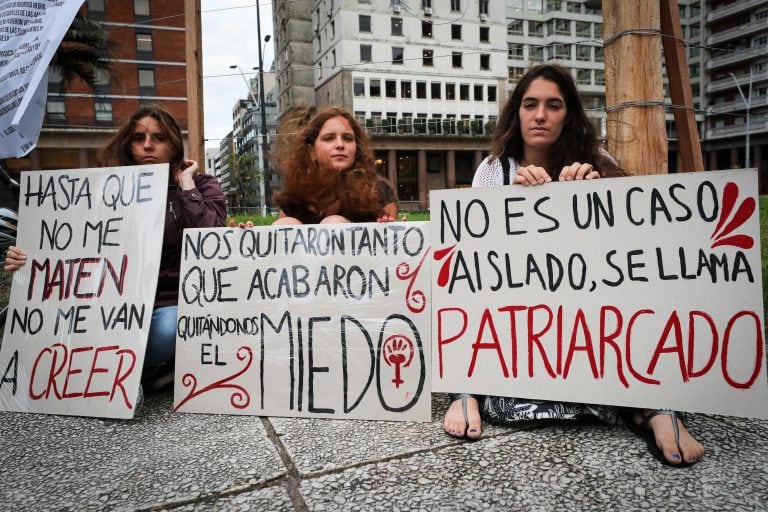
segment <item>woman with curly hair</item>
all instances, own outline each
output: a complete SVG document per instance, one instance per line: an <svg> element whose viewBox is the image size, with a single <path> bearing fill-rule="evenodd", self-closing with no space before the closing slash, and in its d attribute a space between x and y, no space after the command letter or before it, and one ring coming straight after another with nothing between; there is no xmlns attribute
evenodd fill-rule
<svg viewBox="0 0 768 512"><path fill-rule="evenodd" d="M326 107L313 116L311 107L303 107L290 112L281 124L277 140L273 147L273 159L282 175L282 190L275 195L275 200L280 208L280 217L274 224L299 224L393 221L397 213L397 199L392 186L375 172L373 155L368 137L348 110L336 107Z"/></svg>

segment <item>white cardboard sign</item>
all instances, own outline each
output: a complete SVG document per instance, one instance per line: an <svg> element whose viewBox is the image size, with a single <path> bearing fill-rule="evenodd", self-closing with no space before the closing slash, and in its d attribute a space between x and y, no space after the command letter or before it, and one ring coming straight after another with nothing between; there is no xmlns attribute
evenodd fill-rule
<svg viewBox="0 0 768 512"><path fill-rule="evenodd" d="M160 165L49 171L33 171L22 173L17 245L27 252L27 263L14 274L10 302L0 354L0 410L120 418L131 418L134 413L155 293L162 241L166 200L169 166Z"/></svg>
<svg viewBox="0 0 768 512"><path fill-rule="evenodd" d="M424 222L291 226L278 227L194 229L185 231L182 257L175 375L174 410L185 412L422 421L430 420L430 352L429 239Z"/></svg>
<svg viewBox="0 0 768 512"><path fill-rule="evenodd" d="M433 390L690 411L753 417L768 417L768 388L766 381L759 219L756 199L757 175L753 169L622 178L540 185L433 191L431 195L431 237L433 241Z"/></svg>

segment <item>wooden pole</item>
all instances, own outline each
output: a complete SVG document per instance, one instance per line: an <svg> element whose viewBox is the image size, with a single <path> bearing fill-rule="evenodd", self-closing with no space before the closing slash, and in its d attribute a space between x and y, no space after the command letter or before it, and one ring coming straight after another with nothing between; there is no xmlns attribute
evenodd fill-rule
<svg viewBox="0 0 768 512"><path fill-rule="evenodd" d="M674 105L684 106L685 108L674 108L673 112L677 134L682 171L704 171L703 159L693 105L689 70L683 42L683 36L677 0L661 0L660 11L663 50L671 99Z"/></svg>
<svg viewBox="0 0 768 512"><path fill-rule="evenodd" d="M188 126L188 144L189 158L198 161L200 168L204 170L204 161L205 160L203 130L204 122L203 103L202 62L201 9L200 0L185 0L186 67Z"/></svg>
<svg viewBox="0 0 768 512"><path fill-rule="evenodd" d="M631 175L659 174L668 172L667 145L663 104L663 90L661 66L662 53L660 31L660 11L659 0L603 0L606 88L608 150Z"/></svg>

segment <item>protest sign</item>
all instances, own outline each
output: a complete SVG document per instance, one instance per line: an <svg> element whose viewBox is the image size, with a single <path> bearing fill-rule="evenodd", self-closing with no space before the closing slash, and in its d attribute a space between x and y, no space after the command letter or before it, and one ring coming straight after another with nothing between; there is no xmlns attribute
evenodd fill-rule
<svg viewBox="0 0 768 512"><path fill-rule="evenodd" d="M26 172L22 174L17 245L27 251L27 263L15 272L0 355L0 410L122 418L133 417L154 301L162 241L168 178L168 165L159 165L73 170Z"/></svg>
<svg viewBox="0 0 768 512"><path fill-rule="evenodd" d="M45 113L47 89L47 71L49 63L60 44L75 15L83 3L83 0L34 0L30 1L0 0L0 158L19 157L24 156L36 146Z"/></svg>
<svg viewBox="0 0 768 512"><path fill-rule="evenodd" d="M765 367L759 216L756 205L757 177L754 169L636 177L549 184L530 187L516 186L431 192L431 235L433 242L433 391L469 392L478 394L682 410L755 417L768 417L768 390Z"/></svg>
<svg viewBox="0 0 768 512"><path fill-rule="evenodd" d="M177 411L261 415L428 421L430 417L430 314L427 223L411 222L186 230L184 234L178 316L174 406Z"/></svg>

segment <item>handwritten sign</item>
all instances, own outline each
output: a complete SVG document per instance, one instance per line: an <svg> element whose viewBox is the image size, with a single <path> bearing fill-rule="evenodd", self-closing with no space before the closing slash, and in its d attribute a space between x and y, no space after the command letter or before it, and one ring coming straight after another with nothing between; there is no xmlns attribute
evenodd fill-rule
<svg viewBox="0 0 768 512"><path fill-rule="evenodd" d="M176 354L175 410L186 412L426 421L430 420L430 350L428 240L425 222L289 226L246 229L201 229L184 231Z"/></svg>
<svg viewBox="0 0 768 512"><path fill-rule="evenodd" d="M0 158L22 157L35 147L41 128L46 106L47 82L47 71L48 65L61 42L75 15L83 4L83 0L0 0Z"/></svg>
<svg viewBox="0 0 768 512"><path fill-rule="evenodd" d="M433 243L433 391L471 392L480 394L682 410L755 417L768 417L768 387L766 383L759 222L756 200L757 172L742 170L636 177L584 182L555 183L532 187L512 186L487 189L432 191L431 232Z"/></svg>
<svg viewBox="0 0 768 512"><path fill-rule="evenodd" d="M133 417L153 305L162 243L162 231L168 179L168 165L160 165L94 169L26 172L22 174L17 245L27 250L27 263L15 273L0 355L0 410L122 418Z"/></svg>

